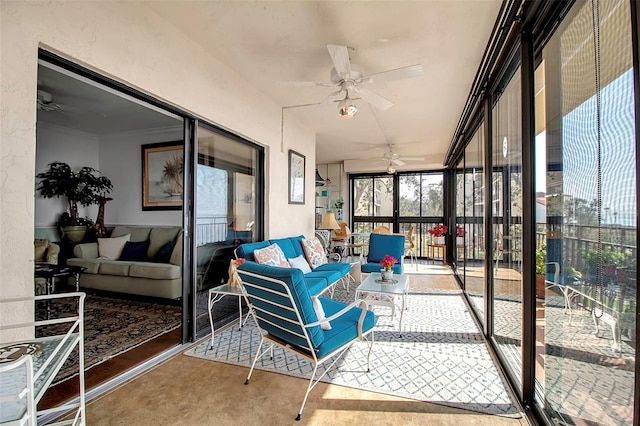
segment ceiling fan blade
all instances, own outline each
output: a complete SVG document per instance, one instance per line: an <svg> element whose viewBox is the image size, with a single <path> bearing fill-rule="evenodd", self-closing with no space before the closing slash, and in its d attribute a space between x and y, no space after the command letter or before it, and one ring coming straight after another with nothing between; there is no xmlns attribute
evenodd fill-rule
<svg viewBox="0 0 640 426"><path fill-rule="evenodd" d="M281 86L298 87L313 87L317 86L326 87L331 87L338 86L338 83L328 82L303 81L285 81L276 83Z"/></svg>
<svg viewBox="0 0 640 426"><path fill-rule="evenodd" d="M354 90L361 98L375 106L379 109L384 111L393 106L394 106L394 103L379 95L367 89L358 87L354 87Z"/></svg>
<svg viewBox="0 0 640 426"><path fill-rule="evenodd" d="M405 163L399 159L391 159L393 160L389 160L393 163L398 166L402 166L406 164L407 163Z"/></svg>
<svg viewBox="0 0 640 426"><path fill-rule="evenodd" d="M335 69L339 76L344 77L351 74L351 67L350 63L348 50L346 46L328 44L327 48L331 57Z"/></svg>
<svg viewBox="0 0 640 426"><path fill-rule="evenodd" d="M314 107L314 110L323 108L324 106L329 104L333 102L334 101L334 97L340 94L340 93L344 91L341 89L326 96L319 104Z"/></svg>
<svg viewBox="0 0 640 426"><path fill-rule="evenodd" d="M406 161L424 161L424 158L422 157L410 157L402 156L398 158L398 159Z"/></svg>
<svg viewBox="0 0 640 426"><path fill-rule="evenodd" d="M370 82L375 83L417 77L423 75L424 69L420 63L415 65L409 66L391 70L386 71L362 77L362 82Z"/></svg>

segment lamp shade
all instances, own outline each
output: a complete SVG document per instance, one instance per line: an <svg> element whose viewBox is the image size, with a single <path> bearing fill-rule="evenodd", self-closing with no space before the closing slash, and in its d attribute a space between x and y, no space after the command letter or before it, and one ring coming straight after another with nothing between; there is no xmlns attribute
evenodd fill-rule
<svg viewBox="0 0 640 426"><path fill-rule="evenodd" d="M331 230L340 229L340 227L337 222L335 216L333 212L327 212L324 217L323 220L322 224L320 225L318 229L327 229Z"/></svg>

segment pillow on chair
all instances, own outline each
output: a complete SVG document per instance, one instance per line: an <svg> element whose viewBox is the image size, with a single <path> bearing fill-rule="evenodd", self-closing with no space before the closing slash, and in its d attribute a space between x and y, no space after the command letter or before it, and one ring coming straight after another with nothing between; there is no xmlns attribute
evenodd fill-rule
<svg viewBox="0 0 640 426"><path fill-rule="evenodd" d="M319 266L327 263L326 254L324 248L318 239L315 237L310 239L302 239L301 241L304 252L308 262L312 269L314 269Z"/></svg>
<svg viewBox="0 0 640 426"><path fill-rule="evenodd" d="M303 273L304 274L311 272L311 269L304 255L301 255L294 258L292 258L288 259L288 263L290 264L291 268L295 268L300 269Z"/></svg>
<svg viewBox="0 0 640 426"><path fill-rule="evenodd" d="M282 249L275 243L267 247L260 249L254 251L254 257L257 263L272 266L287 268L291 267L284 254Z"/></svg>

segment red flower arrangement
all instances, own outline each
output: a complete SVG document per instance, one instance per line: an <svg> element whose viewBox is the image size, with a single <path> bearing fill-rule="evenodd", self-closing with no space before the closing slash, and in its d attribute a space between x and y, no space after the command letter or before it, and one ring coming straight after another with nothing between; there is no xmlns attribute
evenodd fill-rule
<svg viewBox="0 0 640 426"><path fill-rule="evenodd" d="M464 228L462 226L458 225L456 225L456 231L457 237L464 237L465 233Z"/></svg>
<svg viewBox="0 0 640 426"><path fill-rule="evenodd" d="M246 259L244 258L239 258L231 261L234 262L235 266L237 267L246 262Z"/></svg>
<svg viewBox="0 0 640 426"><path fill-rule="evenodd" d="M433 229L428 230L428 233L434 236L439 237L443 236L447 233L448 229L447 225L439 224L432 228Z"/></svg>
<svg viewBox="0 0 640 426"><path fill-rule="evenodd" d="M393 257L389 255L385 255L383 259L379 262L382 267L387 271L391 269L393 265L397 263L399 261Z"/></svg>

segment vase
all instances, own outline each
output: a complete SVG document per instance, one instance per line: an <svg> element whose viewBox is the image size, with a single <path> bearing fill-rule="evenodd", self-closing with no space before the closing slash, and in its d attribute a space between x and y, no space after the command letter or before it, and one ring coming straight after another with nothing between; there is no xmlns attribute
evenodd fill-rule
<svg viewBox="0 0 640 426"><path fill-rule="evenodd" d="M460 247L464 245L464 237L462 237L458 236L457 238L456 236L456 244L459 248Z"/></svg>
<svg viewBox="0 0 640 426"><path fill-rule="evenodd" d="M381 277L382 281L391 281L393 277L393 270L383 270L385 269L381 270Z"/></svg>
<svg viewBox="0 0 640 426"><path fill-rule="evenodd" d="M435 244L438 245L444 245L445 243L445 237L443 236L436 236L435 239Z"/></svg>

